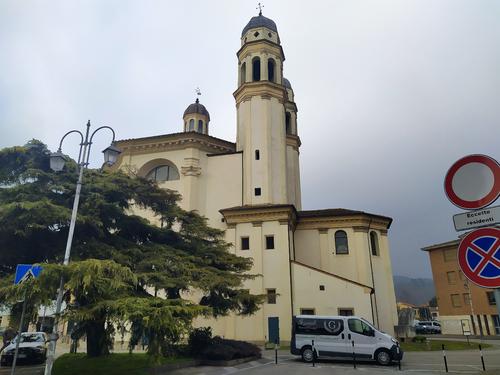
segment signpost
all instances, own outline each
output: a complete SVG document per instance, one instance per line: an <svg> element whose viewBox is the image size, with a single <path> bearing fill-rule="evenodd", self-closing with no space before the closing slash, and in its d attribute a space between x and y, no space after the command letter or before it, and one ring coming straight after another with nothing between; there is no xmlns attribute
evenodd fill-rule
<svg viewBox="0 0 500 375"><path fill-rule="evenodd" d="M42 266L35 265L19 264L16 268L16 272L14 282L15 285L18 285L28 280L33 278L37 278L40 274L42 270ZM21 339L22 330L26 307L26 290L25 290L23 299L23 303L21 317L17 337L15 351L11 371L11 375L15 374L16 363L18 358L19 346Z"/></svg>
<svg viewBox="0 0 500 375"><path fill-rule="evenodd" d="M455 162L447 172L444 183L445 194L452 203L458 207L471 211L453 216L454 225L457 232L478 228L467 234L462 240L458 249L458 261L463 274L471 281L481 287L494 289L494 293L498 312L500 317L500 230L497 226L500 222L500 206L487 207L497 200L500 195L500 164L493 158L485 155L476 154L466 156ZM471 315L472 313L472 296L471 299Z"/></svg>

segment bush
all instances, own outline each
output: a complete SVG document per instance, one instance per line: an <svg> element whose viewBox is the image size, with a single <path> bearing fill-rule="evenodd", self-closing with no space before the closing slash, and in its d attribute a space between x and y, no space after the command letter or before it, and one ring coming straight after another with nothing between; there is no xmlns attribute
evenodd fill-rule
<svg viewBox="0 0 500 375"><path fill-rule="evenodd" d="M241 341L223 339L217 336L212 339L212 343L198 354L204 359L211 360L229 360L250 357L261 357L261 350L256 345Z"/></svg>
<svg viewBox="0 0 500 375"><path fill-rule="evenodd" d="M195 329L191 332L189 336L188 343L189 350L192 355L199 355L200 352L207 348L211 345L213 340L212 337L212 332L210 327L204 327Z"/></svg>
<svg viewBox="0 0 500 375"><path fill-rule="evenodd" d="M424 336L417 336L419 335L416 336L412 338L412 342L418 343L418 342L422 343L426 342L427 338Z"/></svg>

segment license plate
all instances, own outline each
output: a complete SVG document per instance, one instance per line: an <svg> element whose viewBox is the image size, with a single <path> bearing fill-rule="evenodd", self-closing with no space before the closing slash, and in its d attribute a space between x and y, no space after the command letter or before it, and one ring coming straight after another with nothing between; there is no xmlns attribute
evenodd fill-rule
<svg viewBox="0 0 500 375"><path fill-rule="evenodd" d="M25 354L18 354L18 358L25 358L28 356Z"/></svg>

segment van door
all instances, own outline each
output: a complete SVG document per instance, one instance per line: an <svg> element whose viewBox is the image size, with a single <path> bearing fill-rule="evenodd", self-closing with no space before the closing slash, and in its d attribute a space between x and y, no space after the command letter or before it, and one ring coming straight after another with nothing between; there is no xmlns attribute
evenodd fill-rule
<svg viewBox="0 0 500 375"><path fill-rule="evenodd" d="M348 352L347 344L345 338L345 333L344 320L339 318L324 318L320 319L317 319L317 336L318 343L314 342L320 357L331 356L346 356Z"/></svg>
<svg viewBox="0 0 500 375"><path fill-rule="evenodd" d="M356 318L348 318L348 339L351 346L351 354L352 352L352 341L354 341L354 345L356 356L368 358L369 357L371 358L375 352L376 344L375 332L371 327L360 319Z"/></svg>

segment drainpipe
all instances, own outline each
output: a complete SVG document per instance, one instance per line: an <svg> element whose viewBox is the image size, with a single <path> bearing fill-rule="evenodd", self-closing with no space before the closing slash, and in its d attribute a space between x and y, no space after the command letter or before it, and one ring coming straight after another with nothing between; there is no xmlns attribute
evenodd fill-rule
<svg viewBox="0 0 500 375"><path fill-rule="evenodd" d="M372 260L372 256L370 238L370 232L372 220L370 217L370 221L368 227L367 236L368 248L370 265L372 284L372 288L373 300L375 309L375 313L376 323L374 318L374 323L378 329L379 327L379 321L378 310L376 294L375 285L373 266ZM371 295L370 298L371 300Z"/></svg>

